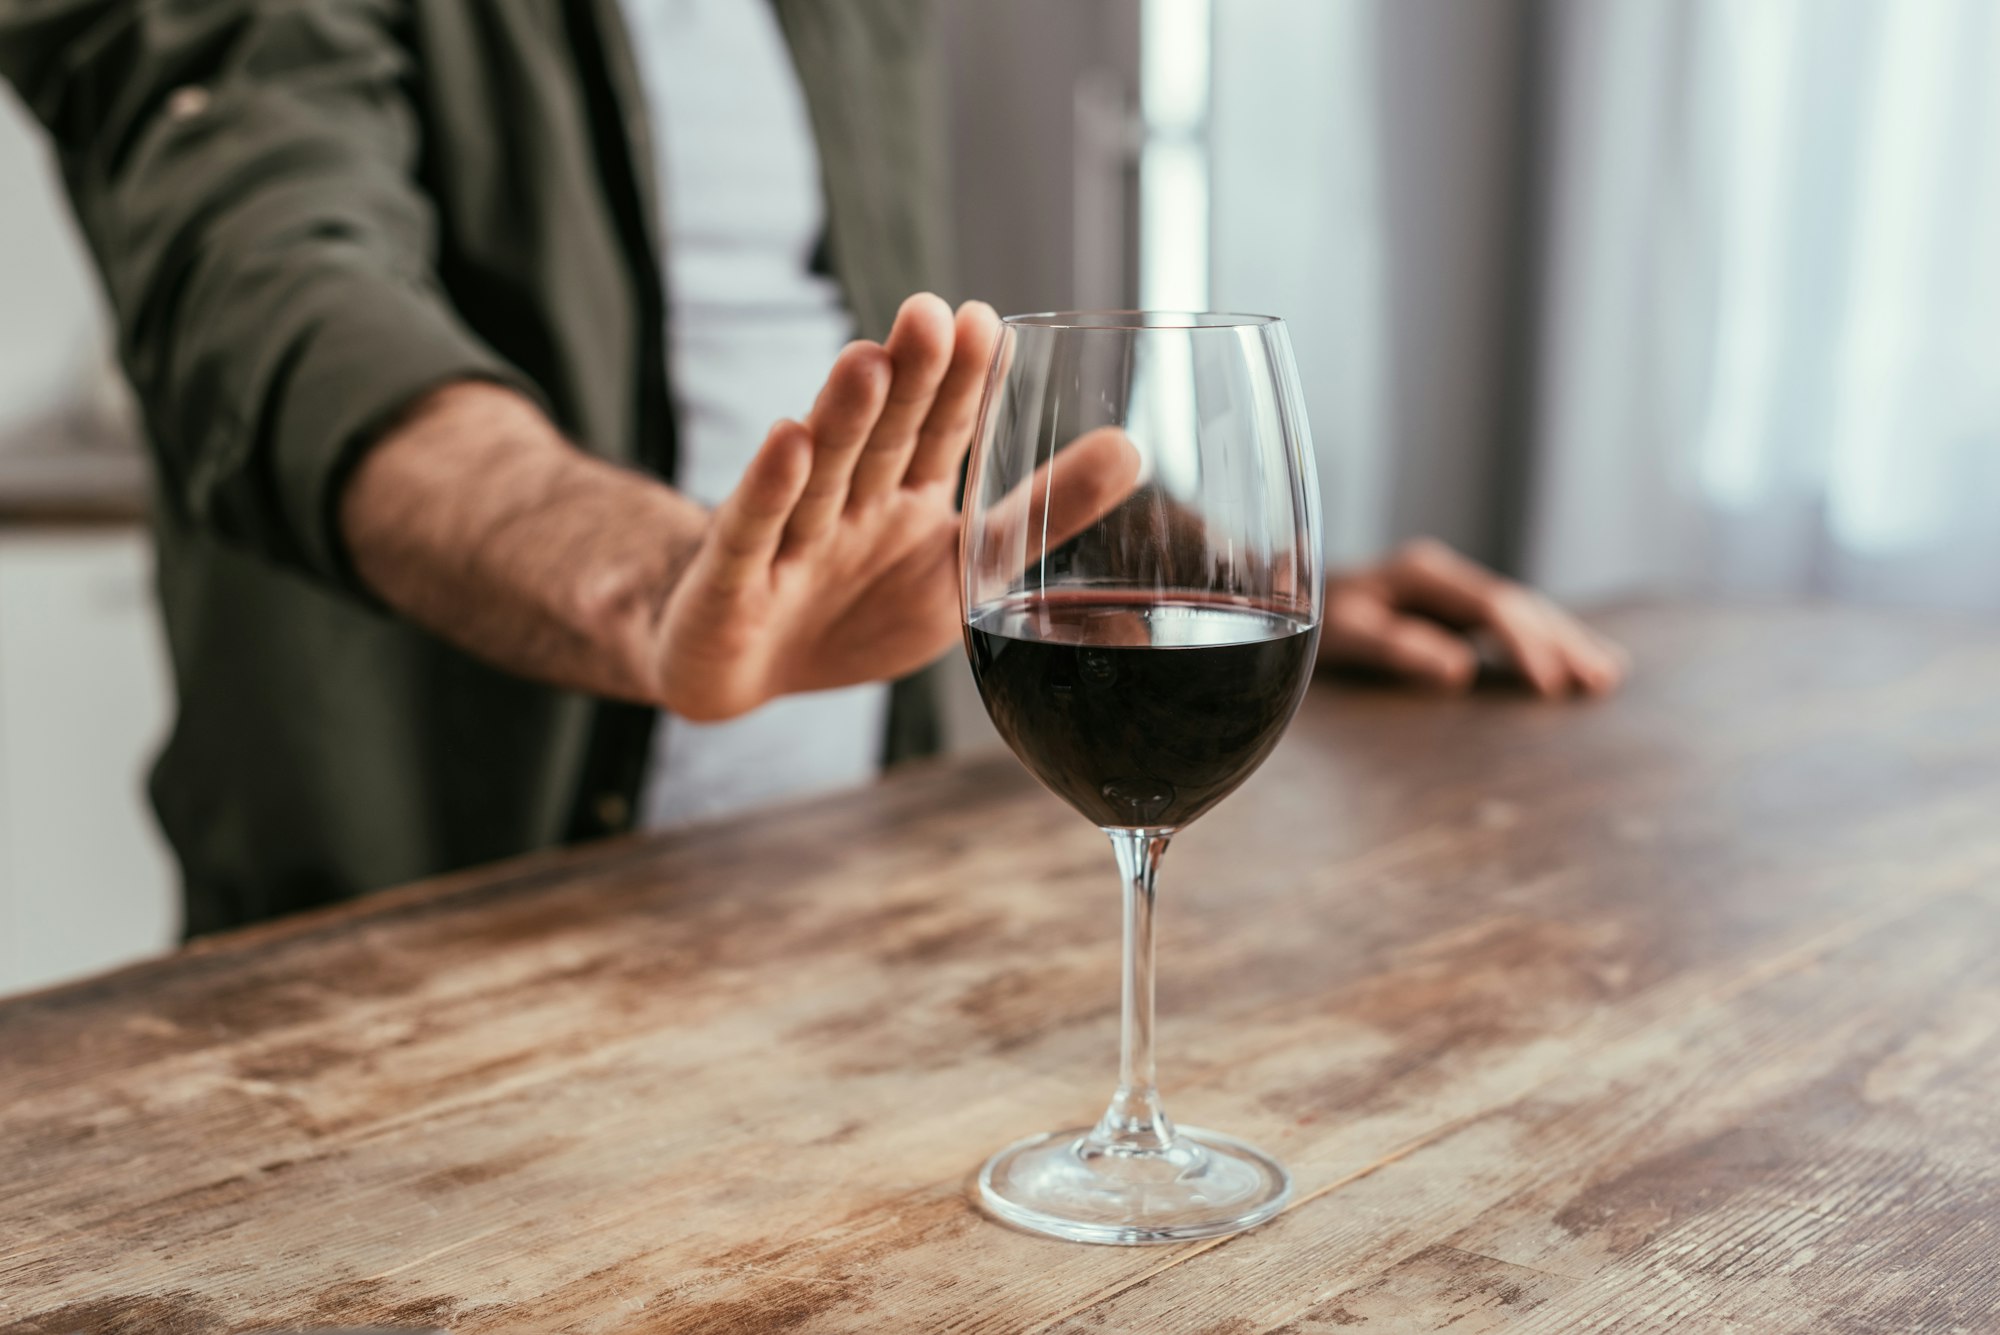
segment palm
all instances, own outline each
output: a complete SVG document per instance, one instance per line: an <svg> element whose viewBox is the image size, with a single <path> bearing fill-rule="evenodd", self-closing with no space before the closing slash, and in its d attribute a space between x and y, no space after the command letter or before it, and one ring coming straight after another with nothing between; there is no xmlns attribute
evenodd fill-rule
<svg viewBox="0 0 2000 1335"><path fill-rule="evenodd" d="M681 716L699 720L732 718L778 695L890 678L916 669L946 650L958 635L956 481L975 425L979 396L999 333L991 309L969 302L954 321L939 299L923 295L906 302L886 347L854 343L839 358L806 424L780 421L715 520L655 625L656 699ZM1065 488L1029 485L989 509L986 523L1010 526L1050 547L1067 540L1130 494L1139 474L1139 455L1121 430L1100 427L1064 447ZM1042 512L1053 490L1056 508Z"/></svg>
<svg viewBox="0 0 2000 1335"><path fill-rule="evenodd" d="M778 694L835 687L901 675L933 659L952 644L957 624L955 565L957 519L942 489L934 497L899 499L876 514L845 521L833 540L809 552L773 562L768 580L734 588L698 578L699 565L677 591L662 627L663 677L680 688L669 697L677 711L692 717L728 717Z"/></svg>
<svg viewBox="0 0 2000 1335"><path fill-rule="evenodd" d="M802 608L797 619L804 642L796 644L796 676L786 689L805 690L909 672L938 656L957 639L959 615L956 572L958 517L947 489L939 488L901 500L882 517L881 543L853 563L835 561L845 572L826 582L834 594L811 609ZM798 584L806 588L814 582L808 572L799 572Z"/></svg>
<svg viewBox="0 0 2000 1335"><path fill-rule="evenodd" d="M656 657L662 700L690 718L730 718L776 695L891 677L913 670L948 648L957 632L954 487L999 327L989 308L970 303L954 318L935 296L907 301L886 346L856 342L842 353L806 423L779 422L715 522L659 619Z"/></svg>

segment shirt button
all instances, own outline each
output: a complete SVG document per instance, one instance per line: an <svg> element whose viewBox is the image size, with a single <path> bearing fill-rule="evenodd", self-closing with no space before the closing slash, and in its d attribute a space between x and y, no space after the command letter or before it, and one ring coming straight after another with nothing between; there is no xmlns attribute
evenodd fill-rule
<svg viewBox="0 0 2000 1335"><path fill-rule="evenodd" d="M191 119L204 113L210 106L213 97L207 89L196 85L187 85L175 89L166 100L165 107L166 113L171 120L181 121Z"/></svg>
<svg viewBox="0 0 2000 1335"><path fill-rule="evenodd" d="M630 814L630 804L626 797L616 792L603 792L594 799L594 811L600 822L606 829L621 829L626 823Z"/></svg>

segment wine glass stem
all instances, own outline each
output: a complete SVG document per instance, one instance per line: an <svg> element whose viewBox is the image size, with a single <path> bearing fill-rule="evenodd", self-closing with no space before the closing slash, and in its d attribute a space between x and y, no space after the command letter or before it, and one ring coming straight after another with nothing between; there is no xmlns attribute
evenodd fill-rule
<svg viewBox="0 0 2000 1335"><path fill-rule="evenodd" d="M1153 1043L1154 1003L1154 919L1156 871L1170 839L1169 830L1113 829L1108 831L1123 879L1124 929L1120 1079L1117 1091L1089 1139L1100 1147L1140 1153L1167 1148L1175 1138L1173 1124L1164 1111L1156 1088Z"/></svg>

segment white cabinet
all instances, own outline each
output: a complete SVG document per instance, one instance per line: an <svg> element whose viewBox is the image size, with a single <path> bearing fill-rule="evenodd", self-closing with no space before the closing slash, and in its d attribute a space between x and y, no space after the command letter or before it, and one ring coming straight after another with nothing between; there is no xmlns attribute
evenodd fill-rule
<svg viewBox="0 0 2000 1335"><path fill-rule="evenodd" d="M142 529L114 527L0 529L0 993L38 986L119 964L168 947L178 932L177 875L146 804L143 779L170 719L171 691L151 588L151 547Z"/></svg>

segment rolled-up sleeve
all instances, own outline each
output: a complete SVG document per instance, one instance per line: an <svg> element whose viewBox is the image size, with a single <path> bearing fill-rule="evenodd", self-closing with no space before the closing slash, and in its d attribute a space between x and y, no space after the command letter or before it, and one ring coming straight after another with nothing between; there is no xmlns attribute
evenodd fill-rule
<svg viewBox="0 0 2000 1335"><path fill-rule="evenodd" d="M400 38L402 5L385 0L50 0L0 11L0 69L53 136L75 208L117 313L122 357L143 409L165 501L187 521L280 562L354 588L338 531L338 491L367 443L419 395L450 380L479 378L535 388L461 321L435 279L437 218L417 179L421 140L412 104L413 59Z"/></svg>

